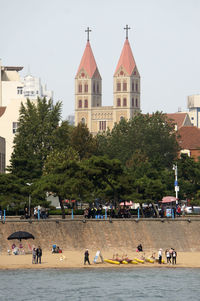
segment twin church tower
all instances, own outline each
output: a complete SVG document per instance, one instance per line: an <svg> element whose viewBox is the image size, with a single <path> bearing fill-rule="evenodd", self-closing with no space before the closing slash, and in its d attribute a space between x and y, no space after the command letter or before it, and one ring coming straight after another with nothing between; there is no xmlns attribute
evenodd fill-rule
<svg viewBox="0 0 200 301"><path fill-rule="evenodd" d="M86 124L90 132L95 135L99 132L105 131L109 128L111 131L114 125L114 124L119 122L121 118L131 119L135 113L140 112L140 75L137 68L128 39L128 30L130 29L127 24L125 28L126 32L126 38L113 78L113 92L114 96L113 101L113 106L102 106L102 81L91 47L89 39L89 34L91 30L87 27L87 43L75 79L75 125L82 123Z"/></svg>

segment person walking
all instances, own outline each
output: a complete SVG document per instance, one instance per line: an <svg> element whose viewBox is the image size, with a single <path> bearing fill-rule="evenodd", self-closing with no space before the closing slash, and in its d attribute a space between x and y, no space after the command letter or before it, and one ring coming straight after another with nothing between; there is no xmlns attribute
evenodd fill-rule
<svg viewBox="0 0 200 301"><path fill-rule="evenodd" d="M160 265L162 262L162 249L159 249L158 256L158 261Z"/></svg>
<svg viewBox="0 0 200 301"><path fill-rule="evenodd" d="M171 262L171 255L168 249L165 251L165 254L167 259L167 263L170 264Z"/></svg>
<svg viewBox="0 0 200 301"><path fill-rule="evenodd" d="M90 266L89 255L89 251L87 248L84 254L84 264L85 266L87 261Z"/></svg>
<svg viewBox="0 0 200 301"><path fill-rule="evenodd" d="M37 249L33 248L32 253L32 264L36 264L36 250Z"/></svg>
<svg viewBox="0 0 200 301"><path fill-rule="evenodd" d="M37 258L37 262L38 264L38 260L40 265L41 264L42 250L40 246L39 245L36 251Z"/></svg>
<svg viewBox="0 0 200 301"><path fill-rule="evenodd" d="M172 256L172 264L176 264L176 262L177 252L174 250L173 249Z"/></svg>

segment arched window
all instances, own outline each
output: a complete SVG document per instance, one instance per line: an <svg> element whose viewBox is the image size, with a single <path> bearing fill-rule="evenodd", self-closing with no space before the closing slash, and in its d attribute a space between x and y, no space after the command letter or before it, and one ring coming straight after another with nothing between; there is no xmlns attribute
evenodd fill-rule
<svg viewBox="0 0 200 301"><path fill-rule="evenodd" d="M93 83L93 91L95 94L95 83Z"/></svg>
<svg viewBox="0 0 200 301"><path fill-rule="evenodd" d="M134 81L132 81L132 91L134 91Z"/></svg>
<svg viewBox="0 0 200 301"><path fill-rule="evenodd" d="M121 105L121 99L119 98L117 98L117 106L120 107Z"/></svg>
<svg viewBox="0 0 200 301"><path fill-rule="evenodd" d="M136 83L136 93L138 90L138 83Z"/></svg>
<svg viewBox="0 0 200 301"><path fill-rule="evenodd" d="M117 91L121 91L121 83L118 82L117 85Z"/></svg>
<svg viewBox="0 0 200 301"><path fill-rule="evenodd" d="M138 99L136 97L136 102L135 106L138 107Z"/></svg>
<svg viewBox="0 0 200 301"><path fill-rule="evenodd" d="M79 84L78 87L78 92L81 93L82 93L82 84Z"/></svg>
<svg viewBox="0 0 200 301"><path fill-rule="evenodd" d="M134 98L132 98L132 107L134 107Z"/></svg>
<svg viewBox="0 0 200 301"><path fill-rule="evenodd" d="M123 98L123 106L126 107L127 105L127 99L125 98Z"/></svg>
<svg viewBox="0 0 200 301"><path fill-rule="evenodd" d="M88 100L86 98L84 101L84 107L87 108L88 108Z"/></svg>
<svg viewBox="0 0 200 301"><path fill-rule="evenodd" d="M85 118L82 118L81 121L82 124L85 124Z"/></svg>
<svg viewBox="0 0 200 301"><path fill-rule="evenodd" d="M88 84L85 84L84 89L85 92L88 92Z"/></svg>
<svg viewBox="0 0 200 301"><path fill-rule="evenodd" d="M79 100L78 103L78 108L82 108L82 100Z"/></svg>
<svg viewBox="0 0 200 301"><path fill-rule="evenodd" d="M127 83L125 81L123 84L123 91L127 91Z"/></svg>
<svg viewBox="0 0 200 301"><path fill-rule="evenodd" d="M99 84L97 82L97 93L99 93Z"/></svg>

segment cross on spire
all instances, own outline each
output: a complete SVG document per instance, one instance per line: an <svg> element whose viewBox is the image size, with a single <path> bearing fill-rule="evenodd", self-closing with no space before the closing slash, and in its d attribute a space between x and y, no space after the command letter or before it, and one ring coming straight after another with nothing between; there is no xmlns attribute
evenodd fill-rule
<svg viewBox="0 0 200 301"><path fill-rule="evenodd" d="M89 33L93 30L88 29L90 28L88 26L87 30L84 31L87 32L87 41L89 41Z"/></svg>
<svg viewBox="0 0 200 301"><path fill-rule="evenodd" d="M132 29L130 27L129 28L127 24L126 27L123 29L126 30L126 39L128 39L128 30Z"/></svg>

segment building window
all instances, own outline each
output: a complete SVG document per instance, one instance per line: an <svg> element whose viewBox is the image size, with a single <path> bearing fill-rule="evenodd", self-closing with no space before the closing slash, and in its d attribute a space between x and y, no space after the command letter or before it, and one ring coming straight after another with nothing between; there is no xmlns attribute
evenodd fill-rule
<svg viewBox="0 0 200 301"><path fill-rule="evenodd" d="M82 108L82 100L79 100L78 103L78 108Z"/></svg>
<svg viewBox="0 0 200 301"><path fill-rule="evenodd" d="M79 84L78 87L78 92L81 93L82 93L82 84Z"/></svg>
<svg viewBox="0 0 200 301"><path fill-rule="evenodd" d="M19 123L17 122L13 122L13 129L12 127L13 134L15 134L17 130Z"/></svg>
<svg viewBox="0 0 200 301"><path fill-rule="evenodd" d="M81 121L82 124L85 124L85 118L82 118Z"/></svg>
<svg viewBox="0 0 200 301"><path fill-rule="evenodd" d="M117 91L121 91L121 83L117 83Z"/></svg>
<svg viewBox="0 0 200 301"><path fill-rule="evenodd" d="M136 97L136 102L135 106L138 107L138 99Z"/></svg>
<svg viewBox="0 0 200 301"><path fill-rule="evenodd" d="M126 107L127 105L127 99L125 98L123 98L123 106Z"/></svg>
<svg viewBox="0 0 200 301"><path fill-rule="evenodd" d="M132 98L132 107L134 107L134 98Z"/></svg>
<svg viewBox="0 0 200 301"><path fill-rule="evenodd" d="M191 117L191 120L194 120L194 117Z"/></svg>
<svg viewBox="0 0 200 301"><path fill-rule="evenodd" d="M95 93L95 83L93 83L93 93Z"/></svg>
<svg viewBox="0 0 200 301"><path fill-rule="evenodd" d="M134 91L134 82L132 82L132 91Z"/></svg>
<svg viewBox="0 0 200 301"><path fill-rule="evenodd" d="M88 100L86 98L84 101L84 107L87 108L88 108Z"/></svg>
<svg viewBox="0 0 200 301"><path fill-rule="evenodd" d="M119 98L117 98L117 107L120 107L121 105L121 99Z"/></svg>
<svg viewBox="0 0 200 301"><path fill-rule="evenodd" d="M127 91L127 83L125 81L123 84L123 91Z"/></svg>
<svg viewBox="0 0 200 301"><path fill-rule="evenodd" d="M138 90L138 84L136 82L136 93Z"/></svg>
<svg viewBox="0 0 200 301"><path fill-rule="evenodd" d="M106 121L99 121L99 130L102 131L106 131Z"/></svg>
<svg viewBox="0 0 200 301"><path fill-rule="evenodd" d="M85 84L84 89L85 92L88 92L88 84Z"/></svg>
<svg viewBox="0 0 200 301"><path fill-rule="evenodd" d="M18 95L22 95L23 93L23 87L17 87L17 93Z"/></svg>
<svg viewBox="0 0 200 301"><path fill-rule="evenodd" d="M124 118L122 115L120 118L120 120L121 122Z"/></svg>
<svg viewBox="0 0 200 301"><path fill-rule="evenodd" d="M97 93L99 93L99 84L97 82Z"/></svg>

